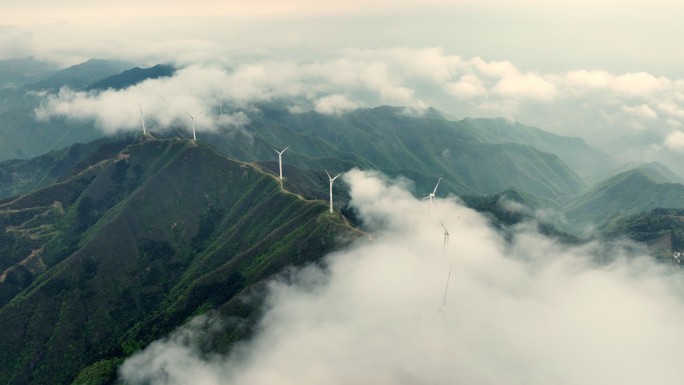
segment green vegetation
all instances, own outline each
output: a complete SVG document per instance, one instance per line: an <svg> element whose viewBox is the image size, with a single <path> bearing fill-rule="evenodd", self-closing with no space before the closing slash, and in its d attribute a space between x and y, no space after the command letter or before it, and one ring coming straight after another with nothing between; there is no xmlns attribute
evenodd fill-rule
<svg viewBox="0 0 684 385"><path fill-rule="evenodd" d="M35 191L67 179L77 173L103 160L109 159L135 140L133 136L115 136L113 137L102 138L86 144L76 144L61 150L52 151L38 157L28 160L11 160L0 162L0 199L22 195Z"/></svg>
<svg viewBox="0 0 684 385"><path fill-rule="evenodd" d="M126 61L95 59L91 59L87 61L61 70L43 80L41 80L28 86L30 89L39 90L43 90L47 89L54 90L58 90L62 87L66 86L72 89L79 89L87 87L88 85L131 68L136 64Z"/></svg>
<svg viewBox="0 0 684 385"><path fill-rule="evenodd" d="M603 238L612 239L623 237L645 244L648 248L652 255L672 263L678 263L673 257L673 251L684 252L684 209L677 209L657 208L650 211L637 214L616 216L601 227L599 233Z"/></svg>
<svg viewBox="0 0 684 385"><path fill-rule="evenodd" d="M633 214L653 209L659 207L684 207L684 185L677 183L670 183L668 178L656 172L650 168L637 168L619 174L607 179L588 190L571 203L565 210L565 214L568 219L576 224L596 224L605 223L618 214Z"/></svg>
<svg viewBox="0 0 684 385"><path fill-rule="evenodd" d="M557 139L559 147L584 149L589 147L575 138L566 143L563 138L534 129L513 128L508 138L516 137L518 131L524 133L518 140L503 140L496 130L486 127L474 126L470 120L455 122L446 120L435 113L418 116L406 115L401 108L385 107L358 110L338 116L329 116L313 113L292 114L283 109L263 106L260 113L249 117L253 120L246 133L227 133L205 134L217 151L245 161L262 161L274 159L272 147L287 144L292 145L285 158L286 165L305 171L327 168L332 172L341 172L353 167L378 170L392 177L404 176L416 182L416 195L427 194L438 176L443 175L442 194L472 195L493 194L511 187L543 199L550 205L556 205L581 192L586 187L581 178L556 155L538 150L524 142L537 134L551 144L550 136ZM268 163L265 167L276 167L278 163ZM286 168L285 176L292 177Z"/></svg>
<svg viewBox="0 0 684 385"><path fill-rule="evenodd" d="M163 65L159 64L149 68L142 68L136 67L122 72L86 86L86 90L90 91L95 90L103 90L110 89L119 90L139 83L148 79L154 79L162 77L168 77L173 75L175 71L174 67L170 65Z"/></svg>
<svg viewBox="0 0 684 385"><path fill-rule="evenodd" d="M314 261L353 237L354 233L339 216L328 216L324 202L310 202L281 191L278 181L249 165L229 160L200 143L171 139L134 142L112 156L113 148L98 148L75 164L67 179L36 192L0 204L0 219L3 225L0 264L4 273L0 285L0 382L7 384L104 384L113 382L116 367L122 359L178 327L197 314L221 307L231 317L249 317L257 308L226 306L244 291L290 266ZM85 167L88 159L99 167Z"/></svg>

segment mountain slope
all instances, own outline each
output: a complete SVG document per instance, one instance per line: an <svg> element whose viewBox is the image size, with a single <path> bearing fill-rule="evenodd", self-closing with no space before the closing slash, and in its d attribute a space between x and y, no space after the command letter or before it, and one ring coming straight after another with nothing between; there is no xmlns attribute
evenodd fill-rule
<svg viewBox="0 0 684 385"><path fill-rule="evenodd" d="M656 178L662 183L680 183L683 181L682 177L661 163L657 162L650 162L646 163L628 163L610 171L609 175L602 179L635 169L639 169L650 175L654 178Z"/></svg>
<svg viewBox="0 0 684 385"><path fill-rule="evenodd" d="M400 108L384 107L357 110L337 116L323 115L311 112L294 114L282 109L263 107L260 113L251 115L252 123L241 132L228 131L216 134L203 134L220 152L249 161L273 160L274 156L273 147L291 146L284 158L285 162L303 169L319 169L326 167L336 172L356 167L377 169L391 176L404 175L417 183L417 196L429 193L439 175L444 176L440 194L448 193L473 195L496 193L512 187L544 199L549 204L557 203L577 194L585 188L582 179L556 155L544 152L528 145L491 139L459 124L435 116L408 116Z"/></svg>
<svg viewBox="0 0 684 385"><path fill-rule="evenodd" d="M119 90L139 83L148 79L156 79L162 77L167 77L172 76L175 71L174 67L170 65L165 65L159 64L149 68L144 68L136 67L111 76L91 84L84 89L89 90L103 90L110 89Z"/></svg>
<svg viewBox="0 0 684 385"><path fill-rule="evenodd" d="M108 368L102 378L112 375L118 361L185 322L193 315L221 305L252 285L280 271L286 266L315 260L336 247L353 233L337 214L328 215L324 202L306 201L281 191L277 181L249 165L226 159L202 144L177 140L146 140L129 146L114 156L92 164L66 181L0 204L3 244L0 261L3 271L0 287L0 382L7 384L69 384L83 370Z"/></svg>
<svg viewBox="0 0 684 385"><path fill-rule="evenodd" d="M127 61L96 59L91 59L83 63L68 67L59 71L45 79L34 83L28 86L30 89L39 90L45 89L52 90L57 90L62 87L68 87L72 89L81 89L92 83L96 82L105 78L122 72L135 66L135 64Z"/></svg>
<svg viewBox="0 0 684 385"><path fill-rule="evenodd" d="M675 252L684 252L684 209L666 209L660 208L646 212L630 215L624 215L613 218L600 229L601 236L608 239L612 239L620 237L627 237L635 241L645 244L653 255L669 262L679 264L684 263L684 256L675 257Z"/></svg>
<svg viewBox="0 0 684 385"><path fill-rule="evenodd" d="M482 139L491 142L509 142L530 145L541 151L558 155L561 159L576 171L589 177L613 166L617 163L608 155L587 145L582 139L575 137L566 137L553 134L534 127L525 126L517 122L513 122L500 118L495 119L467 118L457 123L472 130L480 135L487 136Z"/></svg>
<svg viewBox="0 0 684 385"><path fill-rule="evenodd" d="M565 215L568 219L576 223L601 223L606 221L616 214L632 214L653 209L658 207L671 208L677 208L684 207L684 185L677 183L670 183L668 178L650 169L636 168L619 174L605 180L581 195L566 208Z"/></svg>
<svg viewBox="0 0 684 385"><path fill-rule="evenodd" d="M44 122L36 120L33 108L24 108L22 109L13 109L0 114L0 160L15 159L29 159L46 153L53 150L63 149L75 143L86 143L102 137L103 133L90 122L72 122L62 118L53 118L49 121Z"/></svg>
<svg viewBox="0 0 684 385"><path fill-rule="evenodd" d="M75 144L64 149L52 151L44 155L27 160L14 159L0 162L0 199L27 194L31 192L64 180L76 171L81 171L78 166L79 162L84 162L83 168L95 162L95 158L102 160L112 156L134 141L133 135L126 136L115 136L102 138L85 144Z"/></svg>

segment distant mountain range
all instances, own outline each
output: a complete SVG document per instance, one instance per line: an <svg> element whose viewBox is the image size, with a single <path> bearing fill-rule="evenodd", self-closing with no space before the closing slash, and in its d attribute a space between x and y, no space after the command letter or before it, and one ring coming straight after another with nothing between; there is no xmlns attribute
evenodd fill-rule
<svg viewBox="0 0 684 385"><path fill-rule="evenodd" d="M684 264L684 256L677 253L684 253L684 209L676 209L659 208L637 214L616 216L598 229L602 237L608 239L621 238L625 237L646 245L651 254L662 260L679 266Z"/></svg>
<svg viewBox="0 0 684 385"><path fill-rule="evenodd" d="M82 89L105 78L118 74L135 66L132 62L113 60L91 59L86 62L63 69L42 80L26 86L30 89L37 90L57 90L62 87L68 87L74 90Z"/></svg>
<svg viewBox="0 0 684 385"><path fill-rule="evenodd" d="M35 82L57 72L58 68L56 64L48 62L34 60L29 58L24 59L20 59L0 60L0 89L9 88L16 88L29 83Z"/></svg>
<svg viewBox="0 0 684 385"><path fill-rule="evenodd" d="M240 132L224 128L215 133L200 133L220 153L246 161L263 163L265 168L273 165L273 147L291 146L286 156L287 167L294 167L308 182L298 186L307 186L314 182L325 183L320 176L323 168L340 171L355 167L379 170L391 176L405 176L414 181L416 195L426 194L438 176L444 176L440 193L460 195L489 195L512 189L532 196L542 205L563 211L573 224L603 222L613 215L652 209L659 202L664 205L679 204L677 185L682 179L661 165L632 165L620 168L613 159L577 138L564 137L508 120L467 118L457 121L447 119L443 113L432 109L420 116L408 115L403 108L385 106L369 109L360 109L340 115L324 115L313 112L291 113L282 104L261 104L258 111L249 113L251 123ZM53 119L49 122L36 122L32 109L39 100L24 96L17 104L25 106L0 113L0 158L30 158L80 142L84 144L101 137L102 133L87 122L76 123L62 119ZM23 86L26 90L58 88L64 86L96 92L107 89L122 89L145 80L174 75L175 68L169 65L158 65L147 68L133 67L132 63L94 59L45 76L46 71L30 70L46 78ZM4 169L15 174L1 190L0 194L24 193L53 180L49 178L38 181L25 179L23 188L17 184L21 170ZM647 179L627 181L616 175L636 168L646 173ZM606 192L614 183L625 187L622 200L611 195L618 187ZM655 175L666 177L671 186L645 187L652 182L663 183ZM638 190L649 192L649 197L639 195ZM32 67L45 68L45 64L35 63ZM18 67L4 62L6 69ZM594 185L601 176L608 179ZM50 157L62 157L55 151ZM32 170L35 175L42 175L41 171ZM166 137L169 132L156 134ZM15 89L7 95L15 95Z"/></svg>
<svg viewBox="0 0 684 385"><path fill-rule="evenodd" d="M379 170L391 176L403 175L416 182L416 195L429 192L439 176L443 176L442 194L492 194L512 187L532 194L550 204L565 200L580 193L586 187L581 177L557 155L539 150L525 143L523 139L543 132L543 142L553 143L552 137L563 143L564 138L519 125L510 135L515 137L517 131L524 133L516 142L501 140L490 127L476 127L468 120L453 122L440 117L412 116L405 114L401 108L387 106L370 109L360 109L338 116L323 115L315 113L290 113L286 110L264 106L258 114L250 115L252 122L245 130L250 137L203 134L219 151L234 157L251 161L273 159L273 147L291 146L286 162L298 167L319 169L325 166L337 171L343 171L353 166ZM590 148L580 140L571 140L565 147Z"/></svg>
<svg viewBox="0 0 684 385"><path fill-rule="evenodd" d="M665 208L677 208L684 207L684 185L672 182L668 174L661 168L648 165L622 172L597 184L577 197L564 211L566 218L578 224L598 224L606 222L616 215L621 214L634 214L660 207Z"/></svg>
<svg viewBox="0 0 684 385"><path fill-rule="evenodd" d="M119 90L139 83L148 79L155 79L163 77L168 77L173 75L175 71L174 67L170 65L163 65L159 64L149 68L141 68L137 67L129 69L106 78L90 84L85 87L85 90L89 91L110 89Z"/></svg>
<svg viewBox="0 0 684 385"><path fill-rule="evenodd" d="M0 325L0 382L6 384L114 384L117 367L124 359L199 314L216 311L234 321L214 347L226 347L248 335L259 304L242 301L287 266L314 262L362 235L363 223L347 205L350 196L343 182L335 187L336 212L327 213L328 180L324 170L336 173L355 168L377 170L392 177L406 177L414 182L412 193L419 198L430 193L441 176L437 197L456 197L487 216L506 239L516 234L512 229L521 222L535 223L537 230L564 243L581 243L594 238L636 240L664 262L679 264L675 253L684 251L684 188L681 177L658 163L622 165L579 139L560 136L504 119L451 119L433 108L421 115L407 113L403 107L379 106L331 116L314 112L292 113L280 102L264 103L247 112L250 122L239 129L225 125L214 132L199 132L197 141L190 141L186 128L173 127L144 136L136 132L104 137L91 123L75 123L62 119L36 123L32 113L40 99L35 91L53 92L63 86L94 92L128 87L153 78L172 76L176 68L163 65L139 69L131 63L94 60L57 72L39 63L22 70L0 61L0 71L11 71L13 81L0 90L0 154L5 161L0 162ZM284 147L284 181L277 180L278 166L276 150ZM555 224L537 214L552 209L562 220Z"/></svg>
<svg viewBox="0 0 684 385"><path fill-rule="evenodd" d="M53 118L48 121L37 121L34 110L42 101L41 96L37 95L37 91L57 92L63 86L75 90L86 90L95 91L110 88L118 89L133 85L146 79L168 76L173 73L174 67L167 65L158 65L148 68L138 68L132 62L95 59L57 71L52 64L28 60L17 61L0 61L0 74L7 73L9 79L5 88L0 87L0 160L13 159L27 159L42 155L52 150L59 150L76 143L86 143L101 137L103 133L90 122L74 122L59 118Z"/></svg>

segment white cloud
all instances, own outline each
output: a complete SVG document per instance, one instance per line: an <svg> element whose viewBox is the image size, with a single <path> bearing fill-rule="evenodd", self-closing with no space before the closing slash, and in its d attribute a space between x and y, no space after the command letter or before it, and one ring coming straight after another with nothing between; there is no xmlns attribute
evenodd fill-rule
<svg viewBox="0 0 684 385"><path fill-rule="evenodd" d="M645 97L651 94L668 89L672 87L671 81L669 79L662 77L657 77L645 72L641 72L637 73L629 73L615 77L614 90L618 93L634 97Z"/></svg>
<svg viewBox="0 0 684 385"><path fill-rule="evenodd" d="M535 74L524 74L524 75L502 78L492 89L493 92L504 97L527 99L550 100L556 96L556 86L542 77Z"/></svg>
<svg viewBox="0 0 684 385"><path fill-rule="evenodd" d="M358 104L350 100L346 97L342 95L331 95L320 98L316 101L314 106L314 110L319 113L324 114L331 114L336 115L353 110L359 107Z"/></svg>
<svg viewBox="0 0 684 385"><path fill-rule="evenodd" d="M233 65L192 65L181 70L172 78L147 82L116 93L109 92L98 95L67 93L49 99L40 111L41 116L66 115L81 119L92 119L108 131L137 128L137 100L159 127L187 124L184 109L198 114L197 126L199 130L216 130L216 122L210 118L221 103L237 111L253 109L256 103L287 99L292 111L309 110L335 114L362 106L393 105L406 107L418 114L431 105L457 117L507 117L563 135L581 137L604 151L632 160L641 160L648 146L663 143L671 128L684 122L684 87L681 79L658 77L644 72L620 74L599 70L582 70L554 73L525 72L506 61L486 61L478 57L467 60L438 48L419 49L399 47L375 49L342 49L317 58L283 59L257 56ZM670 159L672 152L658 152L658 160L676 168L682 159ZM161 93L167 101L168 105L159 105ZM649 133L648 137L631 135Z"/></svg>
<svg viewBox="0 0 684 385"><path fill-rule="evenodd" d="M470 99L485 95L487 92L479 78L474 75L467 74L462 76L459 81L450 83L447 86L447 90L450 94L455 96L460 99Z"/></svg>
<svg viewBox="0 0 684 385"><path fill-rule="evenodd" d="M609 87L613 82L614 77L610 74L604 71L595 71L579 70L577 71L571 71L565 74L565 78L570 86L594 89L604 89Z"/></svg>
<svg viewBox="0 0 684 385"><path fill-rule="evenodd" d="M623 249L596 244L566 248L522 226L509 244L493 231L482 216L449 200L438 199L439 216L429 214L427 202L417 201L400 186L389 184L377 175L354 170L343 177L351 187L352 201L373 229L373 238L327 257L325 268L307 267L285 280L271 283L266 311L254 338L237 348L230 357L201 358L187 339L180 341L178 337L156 343L128 360L120 370L128 384L168 385L185 383L222 384L348 384L353 383L398 384L432 383L521 384L680 384L681 378L679 360L684 352L684 297L681 286L682 273L653 263L649 258L627 254ZM451 230L450 246L443 251L441 221ZM611 263L597 264L592 256L600 252L609 253L615 258ZM451 273L445 311L440 312L449 269Z"/></svg>
<svg viewBox="0 0 684 385"><path fill-rule="evenodd" d="M658 115L652 108L645 104L641 104L637 106L622 106L623 111L630 116L643 119L657 119Z"/></svg>
<svg viewBox="0 0 684 385"><path fill-rule="evenodd" d="M474 70L485 76L495 78L507 78L519 76L520 72L510 61L485 61L479 57L475 57L467 62L472 65Z"/></svg>
<svg viewBox="0 0 684 385"><path fill-rule="evenodd" d="M668 135L665 141L665 146L673 150L680 151L684 150L684 132L677 130L675 130Z"/></svg>

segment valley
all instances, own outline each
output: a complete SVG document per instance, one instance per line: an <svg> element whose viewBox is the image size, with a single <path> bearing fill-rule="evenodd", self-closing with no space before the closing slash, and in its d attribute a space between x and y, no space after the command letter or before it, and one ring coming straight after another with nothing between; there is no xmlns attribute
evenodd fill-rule
<svg viewBox="0 0 684 385"><path fill-rule="evenodd" d="M93 98L107 92L122 92L139 84L173 77L177 68L165 64L142 69L129 62L94 60L57 72L42 74L42 81L15 74L17 83L0 91L7 102L0 113L0 135L4 161L0 162L0 318L0 382L11 384L115 384L122 362L202 314L231 320L211 345L211 350L224 352L252 335L263 311L264 292L277 277L287 276L293 267L326 266L325 256L375 237L365 215L352 202L351 186L342 178L333 186L334 208L328 212L329 178L350 172L377 172L402 186L417 200L435 192L437 206L457 204L482 216L507 246L515 243L525 225L564 248L628 239L664 265L679 267L676 255L684 249L684 186L676 173L658 162L624 164L579 138L562 136L501 118L467 118L456 120L433 108L417 114L397 105L359 108L339 114L324 114L314 111L292 111L283 100L265 102L243 109L219 105L214 129L199 131L194 141L187 122L173 120L166 126L154 118L147 120L147 132L136 129L106 135L91 121L54 117L40 121L35 114L44 102L36 92L56 94L68 86ZM224 116L240 113L244 123L239 126L226 123Z"/></svg>

